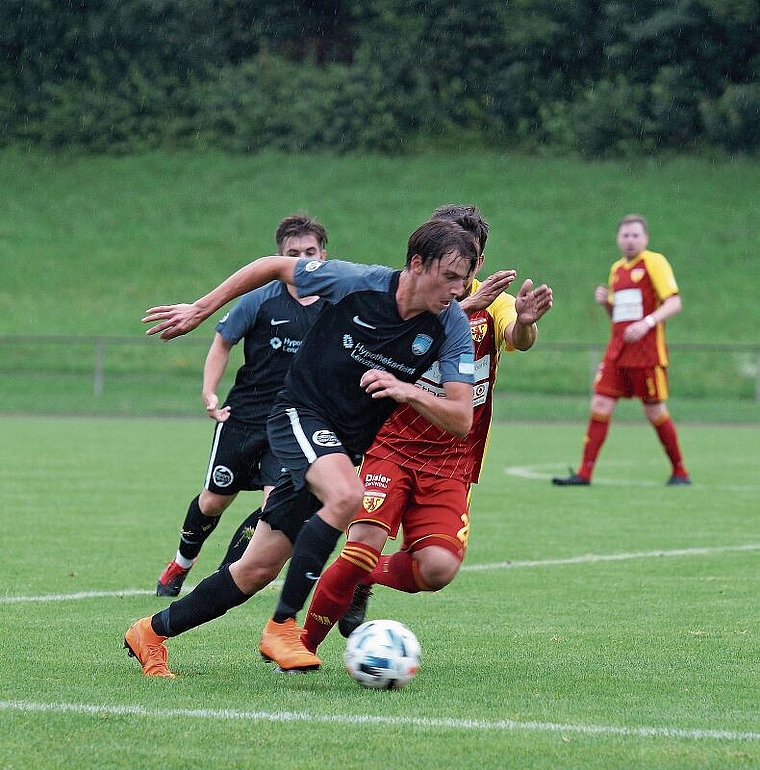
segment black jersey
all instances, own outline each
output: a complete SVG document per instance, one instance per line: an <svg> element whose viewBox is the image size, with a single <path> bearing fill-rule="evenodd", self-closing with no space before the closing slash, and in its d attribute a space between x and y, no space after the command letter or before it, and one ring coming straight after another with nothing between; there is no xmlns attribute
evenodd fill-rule
<svg viewBox="0 0 760 770"><path fill-rule="evenodd" d="M276 396L282 387L286 373L308 330L312 326L325 303L321 299L305 306L301 304L289 294L286 283L275 281L242 296L235 306L216 326L216 331L232 346L243 340L244 364L238 369L234 383L224 404L232 409L230 419L250 425L263 428Z"/></svg>
<svg viewBox="0 0 760 770"><path fill-rule="evenodd" d="M330 424L349 453L362 454L368 448L382 424L397 405L393 398L374 399L360 387L360 378L371 368L389 371L402 381L413 382L437 360L440 366L442 381L473 382L473 346L467 317L455 301L439 315L426 311L406 320L400 318L395 296L401 271L379 266L366 266L334 260L323 261L300 259L295 270L295 284L300 296L318 294L326 302L318 321L310 329L286 376L283 392L278 396L277 405L303 407L320 415Z"/></svg>

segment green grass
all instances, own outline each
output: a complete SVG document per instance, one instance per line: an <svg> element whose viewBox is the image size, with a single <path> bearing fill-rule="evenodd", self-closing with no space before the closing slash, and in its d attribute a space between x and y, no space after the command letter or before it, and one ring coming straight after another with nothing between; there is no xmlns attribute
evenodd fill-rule
<svg viewBox="0 0 760 770"><path fill-rule="evenodd" d="M403 158L309 155L152 154L121 158L31 154L5 149L0 154L0 243L14 268L4 272L0 301L5 333L84 334L141 334L139 319L145 308L160 301L192 300L251 258L272 252L275 224L287 213L305 208L324 222L331 233L329 250L332 256L401 265L409 233L439 204L452 201L477 203L491 223L487 268L516 267L521 275L550 283L555 290L555 308L543 324L547 340L591 342L606 338L607 321L592 301L593 286L604 281L616 253L614 230L619 217L636 210L650 217L651 247L665 253L673 263L683 293L685 310L671 325L671 341L756 342L758 314L751 291L741 291L760 246L760 165L756 161L683 158L588 163L574 160L503 155L491 152L422 155Z"/></svg>
<svg viewBox="0 0 760 770"><path fill-rule="evenodd" d="M614 424L590 489L555 489L547 479L578 460L582 425L498 422L482 482L474 492L472 545L462 575L440 594L408 596L379 588L370 606L371 616L399 618L416 632L423 646L423 669L406 689L393 693L360 690L341 669L343 639L332 633L322 647L323 670L309 676L278 676L257 658L256 643L276 600L275 586L215 622L170 641L170 663L179 675L174 681L148 680L120 646L128 623L166 605L149 592L173 548L186 504L200 485L212 428L205 420L0 416L0 489L4 504L0 607L0 768L116 768L255 767L288 770L335 762L346 768L389 766L428 768L746 768L760 763L760 642L757 609L760 538L757 466L757 427L681 425L681 439L694 486L666 489L667 465L652 430L642 422ZM214 568L235 525L258 499L253 492L236 501L205 548L192 577L199 579ZM105 593L62 601L31 601L32 596Z"/></svg>
<svg viewBox="0 0 760 770"><path fill-rule="evenodd" d="M145 338L140 320L146 308L159 302L192 301L249 259L272 252L275 224L287 213L306 209L328 225L332 256L401 266L409 233L439 204L453 201L476 202L492 224L485 270L516 266L520 276L548 282L554 289L555 307L542 322L539 346L509 371L509 392L587 396L590 364L588 349L571 346L582 343L602 349L608 336L608 320L592 300L594 285L605 281L616 252L613 229L622 213L639 210L650 218L653 248L664 252L675 266L685 310L670 323L672 395L732 403L731 413L756 409L759 313L751 266L760 248L760 164L752 160L673 158L588 163L576 160L505 155L492 152L417 155L404 158L309 155L228 156L218 153L158 153L122 158L53 155L0 150L0 248L8 257L0 292L0 393L3 411L130 414L187 412L197 405L202 361L213 332L211 320L191 336L189 344L164 346ZM103 397L94 397L92 378L94 362L93 334L107 338ZM699 350L677 346L707 343L712 347ZM48 341L22 339L33 333Z"/></svg>

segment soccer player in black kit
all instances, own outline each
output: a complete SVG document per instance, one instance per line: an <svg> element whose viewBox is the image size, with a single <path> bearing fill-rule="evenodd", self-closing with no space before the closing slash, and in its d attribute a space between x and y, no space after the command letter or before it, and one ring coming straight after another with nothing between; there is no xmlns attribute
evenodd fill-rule
<svg viewBox="0 0 760 770"><path fill-rule="evenodd" d="M265 257L247 265L195 303L150 308L143 321L155 324L148 332L168 340L189 332L230 299L275 279L295 286L299 296L318 295L327 303L295 356L267 423L271 448L285 470L268 499L253 538L241 559L207 577L189 594L160 612L132 623L125 636L125 646L140 662L145 675L170 677L165 640L215 618L243 602L273 580L293 553L275 614L266 625L259 648L263 656L276 662L283 671L319 668L320 660L302 646L296 618L347 524L362 504L363 486L354 468L397 403L408 403L433 423L456 435L466 435L472 424L473 349L468 319L454 299L464 291L464 281L476 267L478 250L473 235L451 220L430 219L409 236L405 269L283 257ZM445 399L415 387L414 382L435 360L439 362Z"/></svg>
<svg viewBox="0 0 760 770"><path fill-rule="evenodd" d="M324 303L316 296L298 298L294 288L280 281L274 281L243 296L229 313L219 322L204 365L202 398L207 415L216 422L203 489L190 503L181 529L177 553L158 578L156 592L158 596L177 596L204 543L216 527L221 517L240 491L263 489L262 508L277 479L281 466L271 451L266 431L267 418L292 360L309 328L314 324ZM292 214L280 222L274 236L279 255L317 259L326 259L327 231L318 221L304 214ZM243 340L244 363L237 371L234 384L221 407L216 391L228 363L231 348ZM257 520L260 509L246 519L248 527Z"/></svg>

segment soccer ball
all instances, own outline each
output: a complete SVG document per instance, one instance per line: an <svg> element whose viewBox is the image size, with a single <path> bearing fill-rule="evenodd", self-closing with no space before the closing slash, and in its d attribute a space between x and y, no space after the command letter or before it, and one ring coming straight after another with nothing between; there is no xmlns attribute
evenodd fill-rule
<svg viewBox="0 0 760 770"><path fill-rule="evenodd" d="M344 656L346 668L353 679L363 687L377 689L401 689L415 676L419 668L421 649L417 638L409 628L397 621L385 619L365 622L356 628L348 638Z"/></svg>

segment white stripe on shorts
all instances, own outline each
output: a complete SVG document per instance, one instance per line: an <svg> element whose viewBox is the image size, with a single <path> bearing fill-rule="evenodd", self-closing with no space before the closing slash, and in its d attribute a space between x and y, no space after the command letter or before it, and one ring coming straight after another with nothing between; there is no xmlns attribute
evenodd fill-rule
<svg viewBox="0 0 760 770"><path fill-rule="evenodd" d="M217 451L222 428L224 423L218 422L215 430L213 442L208 465L207 472L204 484L204 489L208 489L210 482L215 460L216 453Z"/></svg>
<svg viewBox="0 0 760 770"><path fill-rule="evenodd" d="M317 458L312 446L304 432L299 419L297 410L294 408L287 408L286 412L289 418L293 431L295 437L309 464L312 464Z"/></svg>

